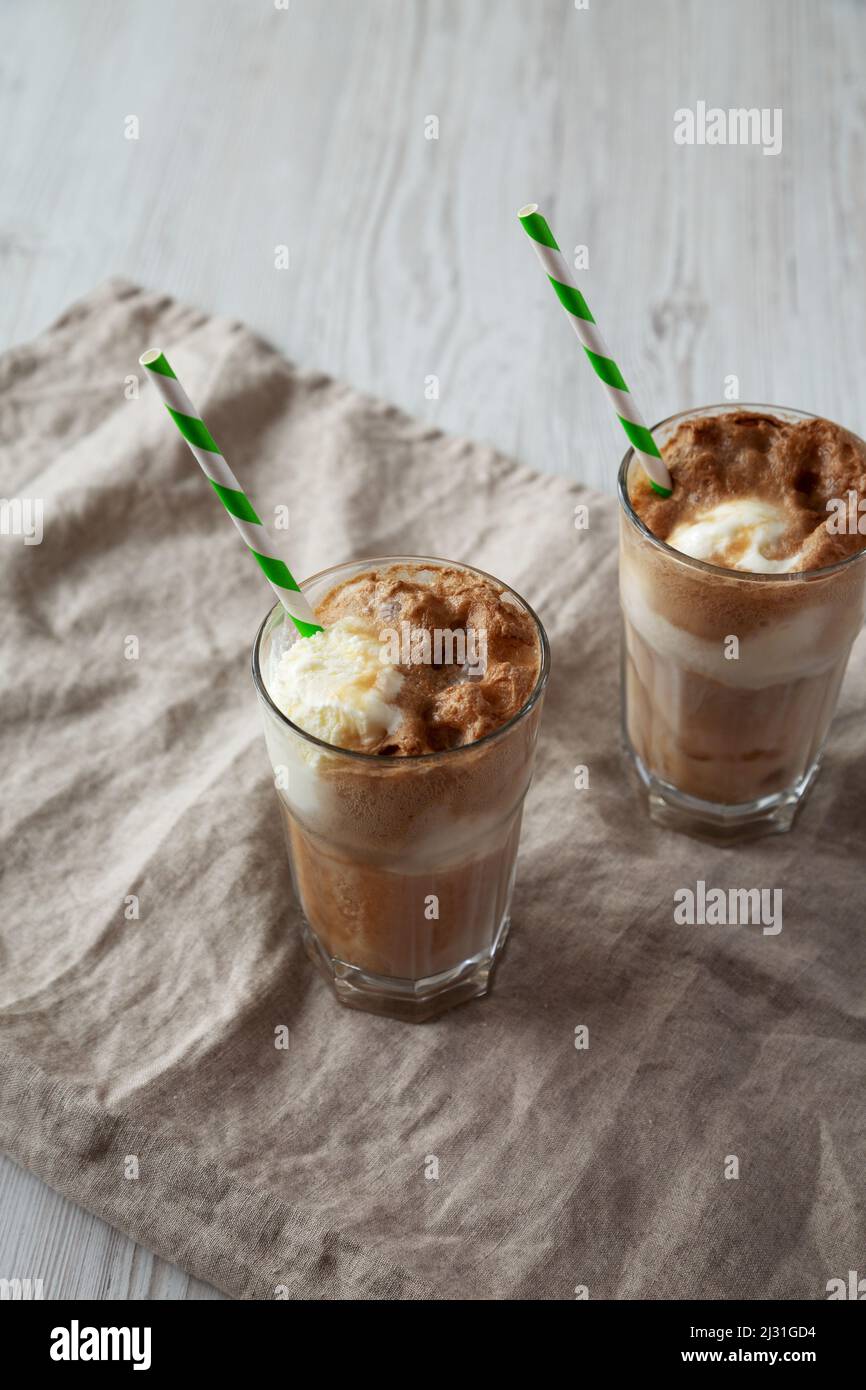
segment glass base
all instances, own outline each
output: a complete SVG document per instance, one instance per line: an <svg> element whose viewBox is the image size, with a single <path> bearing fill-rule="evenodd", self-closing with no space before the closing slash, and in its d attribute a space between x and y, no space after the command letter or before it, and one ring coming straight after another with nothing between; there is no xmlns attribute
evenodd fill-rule
<svg viewBox="0 0 866 1390"><path fill-rule="evenodd" d="M506 916L501 923L491 948L440 974L417 980L378 976L330 956L306 920L302 916L302 933L307 954L330 983L339 1002L345 1006L408 1022L425 1022L460 1004L489 992L495 965L504 947L511 920Z"/></svg>
<svg viewBox="0 0 866 1390"><path fill-rule="evenodd" d="M659 825L700 838L727 843L757 839L764 835L786 833L792 828L797 814L818 774L820 762L816 761L807 774L794 786L781 792L742 804L725 804L708 802L682 792L659 778L647 769L627 740L626 754L637 773L641 789L647 801L650 818Z"/></svg>

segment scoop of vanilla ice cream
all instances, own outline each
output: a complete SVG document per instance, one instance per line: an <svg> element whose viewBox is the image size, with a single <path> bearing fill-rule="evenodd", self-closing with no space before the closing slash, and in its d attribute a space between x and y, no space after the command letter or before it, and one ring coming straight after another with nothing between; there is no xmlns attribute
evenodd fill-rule
<svg viewBox="0 0 866 1390"><path fill-rule="evenodd" d="M667 537L668 544L685 555L729 568L754 572L787 572L797 565L797 553L781 558L770 558L765 553L766 548L781 539L789 525L784 511L773 504L755 497L742 497L720 503L691 519L678 523Z"/></svg>
<svg viewBox="0 0 866 1390"><path fill-rule="evenodd" d="M401 710L393 704L404 678L395 666L382 659L383 648L375 631L356 617L346 615L314 636L297 639L282 655L269 688L273 700L294 724L325 742L339 747L365 751L394 731L401 719Z"/></svg>

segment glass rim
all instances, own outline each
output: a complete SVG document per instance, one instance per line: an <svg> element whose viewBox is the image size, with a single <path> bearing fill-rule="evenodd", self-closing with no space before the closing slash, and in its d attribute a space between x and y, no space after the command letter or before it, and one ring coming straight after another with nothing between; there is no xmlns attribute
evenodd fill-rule
<svg viewBox="0 0 866 1390"><path fill-rule="evenodd" d="M424 555L392 555L345 561L321 570L302 581L299 586L302 592L308 586L348 568L400 563L429 564L446 567L454 566L490 580L518 599L533 620L537 631L541 656L539 675L528 699L507 721L478 740L449 749L441 749L418 755L378 754L331 744L306 731L292 721L274 702L270 695L261 670L259 655L261 643L266 628L276 610L285 611L279 601L271 607L259 626L252 649L252 674L257 693L278 720L307 742L330 753L352 758L371 765L404 767L439 760L457 758L501 738L531 712L543 694L550 673L550 645L546 631L536 612L517 590L492 574L459 561Z"/></svg>
<svg viewBox="0 0 866 1390"><path fill-rule="evenodd" d="M635 455L634 447L630 447L622 459L618 473L617 494L622 512L637 531L657 548L686 566L706 573L736 581L778 584L797 582L803 583L835 574L857 561L863 561L866 556L866 546L829 565L816 569L781 572L748 571L731 569L689 556L679 551L651 532L635 510L628 492L628 474ZM690 417L719 412L747 411L757 413L794 416L804 420L825 418L797 408L757 403L727 401L688 409L670 415L650 428L651 435L666 426Z"/></svg>

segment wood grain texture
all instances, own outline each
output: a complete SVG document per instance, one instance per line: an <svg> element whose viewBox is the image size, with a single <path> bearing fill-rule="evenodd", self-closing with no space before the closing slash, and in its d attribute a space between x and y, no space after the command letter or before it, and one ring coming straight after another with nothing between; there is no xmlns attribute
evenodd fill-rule
<svg viewBox="0 0 866 1390"><path fill-rule="evenodd" d="M580 285L648 418L721 398L726 376L738 375L742 400L776 401L826 414L866 433L864 301L866 7L861 0L652 0L591 0L588 12L565 0L291 0L286 13L267 0L33 0L0 7L0 124L6 133L0 188L0 338L7 344L27 339L106 275L120 273L251 325L304 366L322 368L445 428L488 440L525 463L610 489L623 444L604 397L584 362L516 221L516 209L530 199L542 204L565 251L584 242L591 256ZM44 1273L53 1295L196 1297L207 1293L7 1163L0 1168L0 1275ZM677 147L672 113L699 100L718 107L782 107L784 144L776 159L752 147ZM274 248L288 245L290 269L275 269ZM124 139L126 116L139 117L140 139ZM440 399L425 399L425 378L439 377ZM439 117L439 140L424 138L429 115Z"/></svg>
<svg viewBox="0 0 866 1390"><path fill-rule="evenodd" d="M0 1157L0 1279L43 1280L43 1299L174 1300L222 1299L224 1295L151 1254L117 1231L48 1188L41 1180L4 1157Z"/></svg>

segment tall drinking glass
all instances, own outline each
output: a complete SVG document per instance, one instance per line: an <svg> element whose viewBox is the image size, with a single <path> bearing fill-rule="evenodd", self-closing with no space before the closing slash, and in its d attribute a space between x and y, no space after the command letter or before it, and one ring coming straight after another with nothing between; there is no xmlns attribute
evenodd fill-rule
<svg viewBox="0 0 866 1390"><path fill-rule="evenodd" d="M474 743L414 757L377 755L329 746L291 722L270 695L275 669L287 646L300 638L279 605L263 621L253 649L253 675L259 698L307 950L345 1005L420 1022L488 989L493 967L507 935L524 798L531 780L544 690L549 671L549 647L543 628L526 602L499 581L504 599L532 616L538 644L539 674L530 698L508 723ZM371 569L406 563L430 572L453 562L415 557L390 557L335 566L301 585L314 608L332 588ZM482 572L458 565L471 575Z"/></svg>
<svg viewBox="0 0 866 1390"><path fill-rule="evenodd" d="M866 607L866 550L825 568L805 572L749 573L727 569L683 555L652 534L637 515L630 498L630 483L640 465L630 449L620 467L620 594L623 619L623 730L626 747L646 793L651 817L670 827L723 839L749 838L768 832L786 832L815 777L853 641L862 626ZM714 405L672 416L651 431L661 448L683 421L747 410L792 421L812 418L801 412L769 406Z"/></svg>

